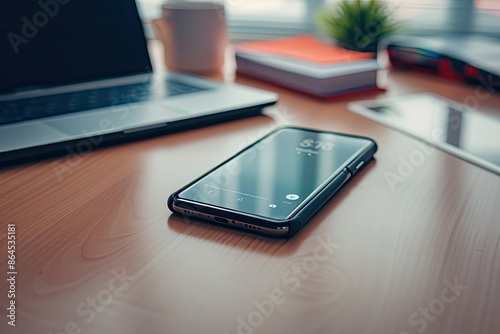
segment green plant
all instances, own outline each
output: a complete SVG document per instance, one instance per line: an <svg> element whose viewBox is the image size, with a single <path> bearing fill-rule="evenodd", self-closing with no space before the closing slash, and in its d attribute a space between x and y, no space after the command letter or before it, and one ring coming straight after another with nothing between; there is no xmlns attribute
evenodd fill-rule
<svg viewBox="0 0 500 334"><path fill-rule="evenodd" d="M337 40L338 45L351 50L367 52L376 52L379 40L384 37L394 33L400 29L400 23L394 20L392 16L392 12L386 2L374 0L342 0L333 7L324 8L319 17L319 23L324 29L326 33Z"/></svg>

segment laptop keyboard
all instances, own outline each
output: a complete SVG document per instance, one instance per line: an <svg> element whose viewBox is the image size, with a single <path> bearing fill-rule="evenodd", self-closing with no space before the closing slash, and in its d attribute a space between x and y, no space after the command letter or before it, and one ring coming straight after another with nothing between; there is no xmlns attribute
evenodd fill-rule
<svg viewBox="0 0 500 334"><path fill-rule="evenodd" d="M142 83L72 92L17 100L0 101L0 125L53 116L100 108L153 100L206 90L206 88L190 85L169 79L165 81L165 85L154 85L151 83Z"/></svg>

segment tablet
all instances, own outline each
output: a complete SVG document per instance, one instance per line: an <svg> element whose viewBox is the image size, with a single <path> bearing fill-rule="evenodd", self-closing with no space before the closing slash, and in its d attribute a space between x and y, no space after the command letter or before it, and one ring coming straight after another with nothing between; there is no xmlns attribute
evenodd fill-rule
<svg viewBox="0 0 500 334"><path fill-rule="evenodd" d="M500 118L479 112L467 107L460 103L446 99L436 95L428 94L415 94L368 101L354 102L347 105L349 110L425 142L453 155L500 175Z"/></svg>

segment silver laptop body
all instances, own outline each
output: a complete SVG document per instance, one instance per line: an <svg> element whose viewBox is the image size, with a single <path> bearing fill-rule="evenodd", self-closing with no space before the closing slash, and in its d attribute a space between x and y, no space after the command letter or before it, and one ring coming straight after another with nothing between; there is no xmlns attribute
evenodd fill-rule
<svg viewBox="0 0 500 334"><path fill-rule="evenodd" d="M120 141L141 136L177 131L258 113L264 107L274 104L278 98L277 94L237 84L217 82L181 73L153 73L147 52L147 44L134 0L108 0L119 3L127 17L119 19L131 30L128 20L135 23L135 30L128 33L138 35L132 49L125 40L115 46L103 46L97 43L113 43L108 35L106 40L98 42L100 31L96 29L92 41L99 47L108 48L95 55L89 54L84 60L95 58L98 63L101 54L113 52L114 48L127 48L137 53L136 58L141 58L142 64L134 64L135 60L125 52L119 53L120 61L128 64L115 66L113 61L102 60L116 75L104 75L100 73L91 80L67 83L85 75L87 66L89 71L106 72L106 68L100 69L91 65L79 65L66 64L66 59L53 46L38 59L33 56L39 50L33 48L51 43L50 39L43 45L35 36L26 43L19 42L15 35L24 38L23 22L30 22L31 13L42 10L37 2L30 0L32 6L24 7L12 1L12 12L22 12L28 20L9 20L0 13L0 20L5 19L0 31L10 33L11 39L4 39L0 47L7 47L7 52L0 56L0 163L6 163L63 151L69 147L85 150L94 149L108 141ZM93 0L74 0L65 6L81 3L82 8L75 7L74 11L86 10L88 15L92 14L92 6L96 6L95 11L107 11L103 2ZM51 33L59 39L62 29L56 30L57 24L38 27L38 35ZM18 70L14 72L12 66L22 69L34 63L44 67L32 67L37 76ZM72 10L60 6L58 16L70 15ZM62 66L46 75L46 66L58 66ZM78 75L66 74L74 68L79 71ZM53 51L51 58L44 55ZM86 24L91 24L92 20L87 18ZM135 69L135 73L119 73L131 72L130 68ZM62 78L63 85L56 82ZM90 141L95 147L88 147ZM59 59L56 63L53 58Z"/></svg>

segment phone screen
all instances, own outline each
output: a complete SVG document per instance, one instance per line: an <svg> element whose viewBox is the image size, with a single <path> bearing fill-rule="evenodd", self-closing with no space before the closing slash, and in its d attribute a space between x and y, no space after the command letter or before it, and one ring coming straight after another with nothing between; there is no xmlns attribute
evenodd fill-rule
<svg viewBox="0 0 500 334"><path fill-rule="evenodd" d="M296 129L285 128L278 131L260 141L210 173L180 193L180 198L246 213L279 220L287 218L300 206L321 189L335 176L341 171L346 162L350 161L370 143L367 139Z"/></svg>

